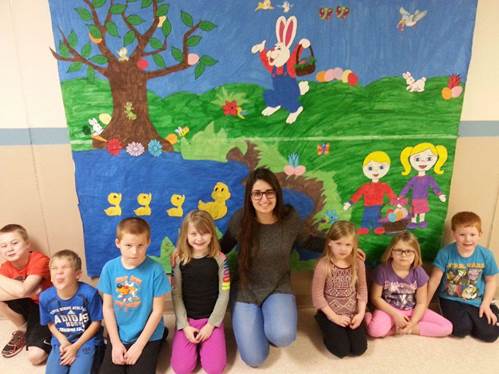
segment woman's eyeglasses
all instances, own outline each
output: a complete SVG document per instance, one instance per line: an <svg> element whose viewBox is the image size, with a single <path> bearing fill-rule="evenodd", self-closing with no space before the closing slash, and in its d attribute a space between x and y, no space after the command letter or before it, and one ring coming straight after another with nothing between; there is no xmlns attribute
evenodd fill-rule
<svg viewBox="0 0 499 374"><path fill-rule="evenodd" d="M392 252L393 252L398 255L408 256L415 255L415 251L413 250L394 249L393 249Z"/></svg>
<svg viewBox="0 0 499 374"><path fill-rule="evenodd" d="M258 201L262 199L264 194L268 201L269 200L276 198L276 191L272 189L270 189L265 191L256 190L251 192L251 196L253 199Z"/></svg>

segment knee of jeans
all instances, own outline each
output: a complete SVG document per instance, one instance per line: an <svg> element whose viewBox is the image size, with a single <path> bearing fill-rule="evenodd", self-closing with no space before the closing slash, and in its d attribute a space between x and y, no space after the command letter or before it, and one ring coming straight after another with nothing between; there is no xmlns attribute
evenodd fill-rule
<svg viewBox="0 0 499 374"><path fill-rule="evenodd" d="M284 347L288 346L294 342L296 338L296 329L290 327L285 328L274 328L266 329L265 333L268 340L274 345L278 347Z"/></svg>
<svg viewBox="0 0 499 374"><path fill-rule="evenodd" d="M258 351L254 350L251 352L244 352L240 351L241 359L249 366L255 368L260 366L266 359L269 353L269 350L267 346L267 349L262 349Z"/></svg>
<svg viewBox="0 0 499 374"><path fill-rule="evenodd" d="M41 349L37 347L29 347L28 350L28 358L32 365L39 366L37 365L42 365L46 360L48 356L46 352ZM35 348L37 349L32 349Z"/></svg>

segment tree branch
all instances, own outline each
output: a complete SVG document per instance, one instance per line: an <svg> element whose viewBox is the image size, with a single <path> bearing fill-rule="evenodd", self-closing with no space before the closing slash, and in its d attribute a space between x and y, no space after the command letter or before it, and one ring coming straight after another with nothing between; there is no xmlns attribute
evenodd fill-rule
<svg viewBox="0 0 499 374"><path fill-rule="evenodd" d="M138 56L144 56L150 54L143 54L145 49L151 38L156 30L159 23L159 17L157 16L158 4L158 0L153 0L152 6L153 14L153 21L151 25L145 33L141 37L138 41L138 45L136 49L133 54L133 57ZM165 39L165 45L166 43L166 37Z"/></svg>
<svg viewBox="0 0 499 374"><path fill-rule="evenodd" d="M175 72L184 70L190 67L187 62L189 49L187 43L188 38L199 28L200 22L194 25L184 34L183 39L183 61L175 65L171 66L155 71L146 72L145 74L147 80L167 75Z"/></svg>
<svg viewBox="0 0 499 374"><path fill-rule="evenodd" d="M105 27L100 21L96 10L93 4L90 0L83 0L84 2L89 8L92 14L93 21L95 25L99 30L101 34L102 38L101 42L96 44L101 53L110 61L113 60L117 60L116 56L111 52L107 46L105 38L105 34L107 33L107 29ZM106 17L106 23L108 16L110 20L110 7L108 13ZM113 4L113 0L111 0L111 7Z"/></svg>
<svg viewBox="0 0 499 374"><path fill-rule="evenodd" d="M107 23L107 22L111 21L112 17L111 9L114 4L114 0L110 0L110 3L108 11L106 15L106 16L104 23L104 27Z"/></svg>
<svg viewBox="0 0 499 374"><path fill-rule="evenodd" d="M153 51L145 52L140 56L144 57L149 56L159 53L160 53L166 50L167 48L167 43L166 38L165 40L162 47L158 49Z"/></svg>
<svg viewBox="0 0 499 374"><path fill-rule="evenodd" d="M64 57L55 51L51 48L49 48L52 54L57 60L71 62L80 62L89 66L103 75L107 77L106 72L107 74L107 69L101 67L95 64L78 54L76 56L72 57ZM68 45L69 49L74 51L74 49L73 49Z"/></svg>

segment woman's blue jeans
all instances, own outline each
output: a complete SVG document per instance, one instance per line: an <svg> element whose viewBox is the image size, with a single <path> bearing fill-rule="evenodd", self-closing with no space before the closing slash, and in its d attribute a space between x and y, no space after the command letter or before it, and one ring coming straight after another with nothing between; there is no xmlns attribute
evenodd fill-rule
<svg viewBox="0 0 499 374"><path fill-rule="evenodd" d="M239 302L235 302L232 312L232 321L234 333L237 344L242 360L251 367L257 367L263 363L269 354L269 343L278 347L288 346L296 339L297 327L297 309L294 295L290 294L275 293L270 295L261 305Z"/></svg>

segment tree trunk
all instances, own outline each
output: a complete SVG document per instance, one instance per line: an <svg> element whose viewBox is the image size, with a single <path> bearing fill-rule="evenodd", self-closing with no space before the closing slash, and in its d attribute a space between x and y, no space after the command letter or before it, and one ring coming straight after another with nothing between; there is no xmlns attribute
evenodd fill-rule
<svg viewBox="0 0 499 374"><path fill-rule="evenodd" d="M137 142L142 144L146 150L149 142L154 139L160 141L163 146L163 151L173 151L172 145L160 136L151 122L149 117L147 97L147 81L142 71L131 61L125 61L116 63L110 63L109 70L109 80L113 101L113 108L112 119L100 136L108 141L112 139L118 139L125 148L130 142ZM93 138L93 146L97 148L102 148L106 146L105 142Z"/></svg>

